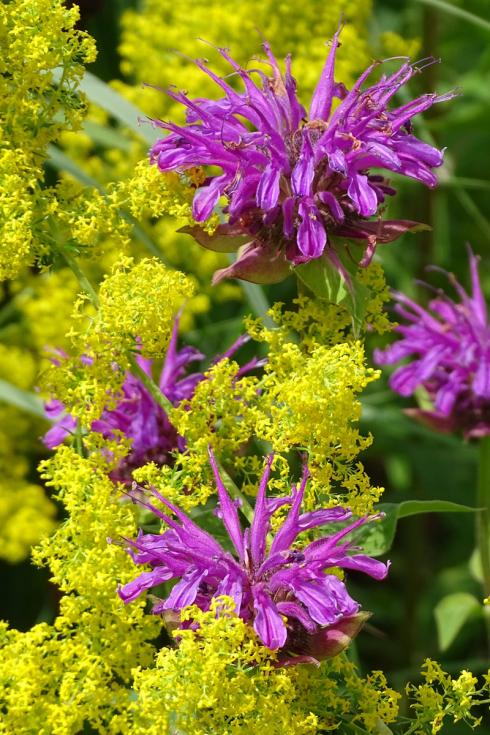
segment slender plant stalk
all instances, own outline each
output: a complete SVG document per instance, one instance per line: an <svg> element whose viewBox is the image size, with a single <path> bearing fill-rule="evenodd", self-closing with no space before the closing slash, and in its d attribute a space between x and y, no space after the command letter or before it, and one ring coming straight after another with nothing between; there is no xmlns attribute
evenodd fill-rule
<svg viewBox="0 0 490 735"><path fill-rule="evenodd" d="M64 250L60 250L61 253L64 259L76 277L81 287L89 297L94 306L97 308L99 303L97 292L85 274L79 266L75 258L69 254Z"/></svg>
<svg viewBox="0 0 490 735"><path fill-rule="evenodd" d="M460 18L479 27L483 28L490 32L490 22L486 19L469 12L452 3L441 0L416 0L419 2Z"/></svg>
<svg viewBox="0 0 490 735"><path fill-rule="evenodd" d="M174 409L173 405L163 393L159 387L154 381L151 376L148 375L139 364L134 354L129 353L128 357L133 375L137 376L155 401L168 414Z"/></svg>
<svg viewBox="0 0 490 735"><path fill-rule="evenodd" d="M479 510L477 514L477 524L476 533L481 565L483 590L485 597L490 597L490 436L485 436L480 440L479 455L477 494L477 506ZM483 612L486 626L488 651L490 652L490 617L488 614L488 610L484 609Z"/></svg>
<svg viewBox="0 0 490 735"><path fill-rule="evenodd" d="M480 441L479 467L478 470L477 507L480 508L477 519L477 539L481 562L484 592L486 597L490 596L490 436L485 436Z"/></svg>

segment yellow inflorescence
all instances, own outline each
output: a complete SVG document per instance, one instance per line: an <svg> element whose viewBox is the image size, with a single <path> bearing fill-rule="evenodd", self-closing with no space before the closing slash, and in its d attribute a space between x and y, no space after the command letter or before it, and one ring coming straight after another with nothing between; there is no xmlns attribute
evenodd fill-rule
<svg viewBox="0 0 490 735"><path fill-rule="evenodd" d="M343 654L316 667L275 668L275 655L261 645L251 627L233 613L234 603L225 597L214 601L209 612L188 608L182 616L198 624L179 632L175 647L160 647L161 619L149 614L142 599L125 608L115 589L135 577L135 567L121 540L134 537L145 516L107 476L128 449L128 441L115 432L111 440L84 432L106 407L115 405L133 353L160 358L165 354L177 310L189 300L184 326L213 303L240 297L236 283L209 290L210 275L227 261L224 255L205 250L175 229L192 224L192 199L205 174L201 169L166 176L147 164L144 146L135 133L112 126L109 146L78 130L87 109L77 87L85 67L96 55L92 38L75 28L80 13L57 0L13 0L0 6L0 279L21 276L12 288L14 315L0 347L0 378L28 392L36 385L37 365L45 346L64 349L71 355L46 371L43 383L80 420L74 448L62 446L41 467L42 477L67 514L62 524L54 525L55 507L44 490L28 481L29 459L38 457L44 423L15 407L0 403L0 557L14 563L24 559L35 542L34 561L47 567L62 597L52 626L43 623L22 634L0 623L0 735L76 735L85 731L122 735L235 735L261 732L312 735L332 731L386 732L397 719L399 694L390 688L381 671L363 677ZM133 473L138 483L153 485L187 511L206 503L217 491L208 463L208 445L213 446L229 491L254 495L266 453L276 451L269 491L290 493L290 457L306 454L312 476L304 502L308 508L341 503L360 515L371 512L382 491L371 484L358 457L372 439L359 434L360 394L379 374L367 366L362 343L354 337L347 309L300 296L290 311L276 303L268 313L273 325L249 318L246 329L268 357L263 371L237 379L238 364L226 358L210 368L191 400L183 403L169 416L187 444L173 467L148 464ZM222 2L144 0L141 9L124 13L121 48L122 69L132 83L116 82L112 85L152 117L181 119L182 109L158 90L141 91L139 81L175 86L197 96L216 94L216 86L187 59L205 54L220 75L229 71L216 49L195 40L196 35L229 49L239 63L256 65L263 33L280 61L290 50L302 100L307 105L327 53L326 42L345 18L337 74L348 86L370 60L366 30L372 0L313 0L306 4L252 0L227 13ZM426 661L422 684L408 686L414 717L409 732L437 734L446 720L480 724L471 711L484 692L468 670L453 679L433 661ZM356 276L369 290L363 328L382 333L391 327L382 307L389 297L381 268L375 263ZM66 171L54 187L44 185L44 165L52 143L59 145L97 185L84 186ZM89 300L66 265L81 256L90 281L101 284ZM396 56L416 47L387 32L381 39L382 47ZM146 249L193 275L173 271L157 260L141 259ZM108 114L90 106L90 123L107 126ZM34 264L54 270L40 274L25 267ZM90 282L79 272L78 279L91 292ZM211 231L219 220L212 218L206 225ZM74 319L66 318L76 299Z"/></svg>
<svg viewBox="0 0 490 735"><path fill-rule="evenodd" d="M427 658L422 670L423 683L418 685L408 684L407 691L413 701L411 706L415 713L416 723L413 730L414 734L427 733L435 735L441 731L446 721L451 719L453 723L463 722L468 726L475 728L481 723L481 717L476 717L472 711L483 694L488 695L488 689L490 681L490 673L484 676L485 683L484 687L478 686L478 679L470 672L464 669L455 679L445 672L437 662Z"/></svg>
<svg viewBox="0 0 490 735"><path fill-rule="evenodd" d="M116 583L132 579L133 563L117 546L107 543L110 535L116 542L123 536L135 534L136 526L133 505L119 499L111 482L93 459L84 459L67 447L62 447L54 457L42 465L43 475L69 513L68 519L49 539L45 539L35 553L36 562L49 564L53 580L65 593L60 604L60 612L52 626L40 625L25 634L1 629L2 665L0 673L0 706L3 712L0 733L75 735L88 723L101 732L110 732L111 719L127 710L130 702L131 672L134 667L151 665L154 649L148 641L156 636L160 627L158 619L144 614L143 605L138 603L127 610L116 595Z"/></svg>
<svg viewBox="0 0 490 735"><path fill-rule="evenodd" d="M263 465L253 457L241 457L240 452L252 441L259 441L262 451L275 451L278 457L293 451L306 453L312 477L305 498L306 506L311 508L320 503L349 505L356 514L370 513L381 494L381 488L372 487L357 456L371 443L371 437L362 437L358 426L361 410L359 395L367 385L378 377L379 372L367 367L362 343L352 338L349 317L344 309L304 298L298 299L298 309L286 312L277 303L270 313L276 324L273 328L265 327L261 321L248 320L248 330L258 342L263 342L268 346L267 361L262 377L248 376L236 379L238 364L225 360L210 369L190 400L182 403L172 414L172 422L187 441L187 452L178 458L177 465L182 472L180 500L178 496L179 485L173 485L171 495L187 509L204 502L214 493L214 487L208 466L207 447L211 445L224 464L242 472L246 479L244 486L246 492L256 484ZM164 493L168 487L167 472L159 483L154 467L149 474L142 470L137 478L157 483ZM270 483L277 491L288 491L287 471Z"/></svg>
<svg viewBox="0 0 490 735"><path fill-rule="evenodd" d="M32 261L32 249L42 254L47 244L37 241L36 228L51 209L53 197L41 189L44 176L43 167L47 145L58 139L62 129L77 129L85 107L76 88L83 72L83 64L95 59L95 45L92 37L74 28L80 15L77 7L68 8L59 0L14 0L0 5L0 44L2 48L2 59L0 63L0 210L0 279L15 276L23 264ZM62 70L61 79L55 79L55 71Z"/></svg>
<svg viewBox="0 0 490 735"><path fill-rule="evenodd" d="M97 315L89 329L89 344L96 354L99 341L101 349L104 344L110 344L116 352L134 349L137 341L141 341L141 354L146 357L156 357L164 354L171 336L175 315L185 300L193 294L194 288L191 280L182 273L170 270L154 259L144 259L135 265L131 259L123 260L115 266L111 275L106 277L100 287Z"/></svg>
<svg viewBox="0 0 490 735"><path fill-rule="evenodd" d="M79 283L70 269L62 267L60 270L47 272L36 276L26 276L21 283L23 287L15 300L24 319L23 325L29 336L29 342L40 357L50 349L68 349L69 341L66 336L72 326L71 312L80 289ZM56 320L52 317L56 313Z"/></svg>
<svg viewBox="0 0 490 735"><path fill-rule="evenodd" d="M29 455L38 455L41 448L38 437L44 429L44 421L0 400L0 558L12 563L23 561L30 554L30 547L54 529L56 509L41 486L34 484L27 479L29 468ZM0 343L0 380L16 389L28 390L32 388L35 375L36 364L30 351L10 345Z"/></svg>
<svg viewBox="0 0 490 735"><path fill-rule="evenodd" d="M155 259L144 259L135 265L131 259L123 258L114 267L112 273L105 278L100 287L97 308L87 307L88 295L80 296L75 307L75 323L70 333L73 356L48 369L42 382L47 391L55 394L72 414L80 418L84 426L90 427L91 422L100 416L106 406L115 406L126 372L130 366L129 355L141 347L141 354L147 357L163 356L170 339L176 313L194 289L192 281L182 273L172 271Z"/></svg>
<svg viewBox="0 0 490 735"><path fill-rule="evenodd" d="M0 481L0 558L12 563L16 563L25 559L29 554L31 547L52 531L55 525L54 520L56 509L52 502L48 499L42 487L9 478Z"/></svg>
<svg viewBox="0 0 490 735"><path fill-rule="evenodd" d="M211 45L229 48L234 59L245 65L255 65L254 57L260 56L262 39L266 38L280 62L289 53L293 53L293 71L303 103L307 105L322 69L327 52L327 42L333 35L342 17L346 22L342 35L343 48L338 55L337 77L349 85L357 73L369 63L370 57L366 41L365 25L371 11L371 1L336 0L327 4L314 0L301 7L292 3L254 0L237 5L231 14L219 2L182 2L177 4L164 0L146 0L141 12L127 11L123 17L123 31L120 52L122 56L122 71L132 79L165 88L171 85L199 97L217 95L216 86L192 65L192 58L207 57L214 71L220 74L229 74L230 68ZM118 84L119 88L150 115L164 118L182 116L182 109L158 90L147 90L142 94L139 88Z"/></svg>
<svg viewBox="0 0 490 735"><path fill-rule="evenodd" d="M214 735L267 732L281 734L306 735L339 729L344 721L355 720L374 732L373 726L381 720L389 724L397 718L399 694L388 688L382 675L376 673L365 679L360 677L355 667L342 656L320 667L274 668L274 656L260 645L252 629L233 614L234 604L228 597L212 601L211 611L204 613L194 606L184 611L184 618L195 620L199 628L180 631L178 649L164 649L157 655L155 668L136 671L135 680L136 700L132 706L132 733L154 735L175 730L191 735Z"/></svg>

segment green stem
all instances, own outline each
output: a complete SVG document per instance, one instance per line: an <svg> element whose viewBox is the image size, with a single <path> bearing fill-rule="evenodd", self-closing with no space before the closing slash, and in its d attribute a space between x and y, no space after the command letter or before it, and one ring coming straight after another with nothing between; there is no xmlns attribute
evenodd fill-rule
<svg viewBox="0 0 490 735"><path fill-rule="evenodd" d="M163 393L157 384L153 381L152 377L147 374L139 364L134 354L128 352L128 357L131 368L131 372L138 377L141 382L156 402L165 412L168 416L173 411L174 407L172 403L167 398Z"/></svg>
<svg viewBox="0 0 490 735"><path fill-rule="evenodd" d="M485 436L480 441L479 465L478 469L477 508L480 509L477 516L477 539L480 555L482 570L484 592L486 597L490 595L490 436Z"/></svg>
<svg viewBox="0 0 490 735"><path fill-rule="evenodd" d="M62 256L76 277L80 285L89 297L93 305L98 309L99 301L97 293L89 280L85 274L80 268L76 260L69 254L65 251L60 249Z"/></svg>
<svg viewBox="0 0 490 735"><path fill-rule="evenodd" d="M480 17L444 0L416 0L419 2L460 18L466 21L489 31L490 29L490 22L485 19Z"/></svg>
<svg viewBox="0 0 490 735"><path fill-rule="evenodd" d="M75 440L75 448L80 457L85 457L83 442L82 430L82 426L79 418L78 420L77 418L75 434L74 436Z"/></svg>

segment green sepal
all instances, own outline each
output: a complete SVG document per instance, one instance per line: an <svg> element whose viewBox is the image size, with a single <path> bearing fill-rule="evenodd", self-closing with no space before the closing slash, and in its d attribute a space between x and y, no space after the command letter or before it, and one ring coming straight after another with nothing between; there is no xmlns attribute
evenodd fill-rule
<svg viewBox="0 0 490 735"><path fill-rule="evenodd" d="M299 279L307 286L317 298L323 299L331 303L344 306L351 316L354 335L358 337L362 329L368 300L370 296L370 290L358 279L359 266L346 253L340 254L341 248L337 248L336 252L348 276L348 280L342 275L332 261L325 254L304 264L297 266L294 270Z"/></svg>

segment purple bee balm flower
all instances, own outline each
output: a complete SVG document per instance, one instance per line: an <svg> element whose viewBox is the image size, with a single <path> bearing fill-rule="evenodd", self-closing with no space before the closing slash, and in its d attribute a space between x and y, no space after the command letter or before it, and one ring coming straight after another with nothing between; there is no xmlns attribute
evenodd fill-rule
<svg viewBox="0 0 490 735"><path fill-rule="evenodd" d="M146 590L173 579L179 579L167 598L156 603L152 612L175 618L175 614L192 603L208 611L212 597L227 595L234 599L237 615L251 624L264 645L279 652L279 663L284 664L312 662L340 653L358 631L367 615L359 612L359 604L350 597L343 581L333 573L333 568L361 571L378 580L385 579L389 566L362 554L345 539L347 535L373 517L361 518L330 535L321 538L300 549L292 546L300 533L332 522L343 522L352 516L350 510L339 507L301 513L301 505L308 477L306 467L299 488L293 486L291 497L267 498L266 492L273 456L269 457L259 488L251 527L242 530L236 506L229 497L219 473L214 455L210 452L210 460L216 481L219 500L219 514L230 539L234 554L227 551L208 533L200 528L178 508L151 488L151 493L169 510L167 514L139 496L134 499L153 511L169 528L161 535L140 532L135 540L127 540L129 552L136 564L149 564L152 571L146 571L119 589L120 598L128 604ZM290 505L288 514L268 545L271 518L278 507Z"/></svg>
<svg viewBox="0 0 490 735"><path fill-rule="evenodd" d="M210 236L199 226L183 228L209 249L230 252L241 246L236 263L216 273L214 282L229 276L262 283L282 281L292 266L326 255L343 276L347 277L334 246L335 237L352 238L365 245L361 265L368 265L377 243L386 243L421 225L407 220L382 221L378 214L386 196L397 193L382 175L371 171L383 169L414 178L433 188L437 182L432 170L442 164L443 152L419 140L411 131L411 119L436 103L453 98L453 92L444 95L428 94L389 110L390 100L421 68L404 61L398 70L363 89L363 85L380 62L375 62L360 76L350 91L334 81L334 68L340 33L338 29L307 113L299 101L288 55L284 76L267 42L263 44L272 76L267 76L262 70L241 68L224 48L218 50L245 87L240 93L209 69L204 60L196 60L196 65L217 84L224 96L217 100L191 99L183 93L170 90L166 93L187 108L187 125L180 126L171 122L155 122L170 133L151 148L151 160L163 171L182 171L197 166L218 166L220 174L211 174L197 190L193 202L193 216L198 223L208 219L222 196L226 199L227 220Z"/></svg>
<svg viewBox="0 0 490 735"><path fill-rule="evenodd" d="M112 480L130 483L132 479L132 471L152 460L160 465L173 463L172 454L176 449L183 451L185 443L169 420L163 408L158 404L138 378L127 372L122 389L122 397L114 409L106 409L100 418L92 423L91 429L109 439L114 437L114 431L120 431L132 441L130 453L110 475ZM190 363L204 359L204 355L190 345L177 350L178 318L175 323L159 380L159 387L167 399L176 407L182 400L191 399L197 385L205 377L201 371L185 375ZM64 406L59 401L53 400L45 405L46 416L53 421L58 418L57 423L44 435L44 442L50 449L63 442L68 435L73 434L76 428L76 419L68 414L63 414ZM231 357L240 346L249 338L245 335L239 338L229 350L220 357ZM147 374L151 375L152 361L138 356L137 361ZM261 365L261 361L253 360L238 371L238 376L247 371Z"/></svg>
<svg viewBox="0 0 490 735"><path fill-rule="evenodd" d="M407 413L434 429L446 432L461 431L466 438L479 437L490 434L490 326L488 322L487 309L478 276L478 259L469 248L469 260L473 294L468 295L453 274L446 273L459 298L459 303L453 300L440 289L427 310L400 293L393 294L397 302L395 309L405 322L394 329L402 337L385 350L376 350L374 358L379 365L394 364L406 357L411 361L397 369L390 378L390 387L402 396L411 396L419 386L426 390L433 405L433 410L409 409Z"/></svg>

